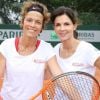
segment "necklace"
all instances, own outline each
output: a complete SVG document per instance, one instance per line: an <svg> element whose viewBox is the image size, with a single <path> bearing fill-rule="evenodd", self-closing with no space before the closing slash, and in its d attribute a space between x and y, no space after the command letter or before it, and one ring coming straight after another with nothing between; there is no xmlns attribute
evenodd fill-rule
<svg viewBox="0 0 100 100"><path fill-rule="evenodd" d="M16 51L23 55L27 55L32 53L39 47L40 41L41 40L37 40L35 47L35 48L30 47L32 48L25 48L19 45L19 40L18 36L15 40L15 43Z"/></svg>

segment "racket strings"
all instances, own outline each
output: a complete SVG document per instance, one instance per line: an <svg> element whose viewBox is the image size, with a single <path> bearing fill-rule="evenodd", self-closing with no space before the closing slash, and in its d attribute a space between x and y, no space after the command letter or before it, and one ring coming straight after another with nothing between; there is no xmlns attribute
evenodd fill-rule
<svg viewBox="0 0 100 100"><path fill-rule="evenodd" d="M71 78L76 88L77 88L79 93L80 93L82 100L84 100L84 98L87 100L88 100L89 96L89 92L91 95L90 91L91 93L90 88L90 86L89 88L90 84L89 80L85 77L83 76L77 75L77 78L76 75L73 75ZM88 80L88 82L86 81ZM72 78L73 78L74 79L72 79Z"/></svg>
<svg viewBox="0 0 100 100"><path fill-rule="evenodd" d="M79 96L80 97L79 93L76 92L78 92L77 89L74 89L73 88L74 85L74 88L76 88L73 83L72 80L74 80L69 77L65 76L62 78L63 77L59 78L59 79L61 83L64 83L62 84L64 88L65 86L65 90L66 90L71 94L69 95L68 93L64 92L62 88L59 90L62 92L57 91L60 93L61 93L61 96L63 91L63 95L64 99L61 100L66 100L66 98L69 100L73 100L71 98L77 97L77 100ZM69 83L70 81L70 85ZM73 78L73 77L72 76L72 78ZM62 81L63 81L64 82L62 82ZM58 98L58 100L59 100L59 99Z"/></svg>
<svg viewBox="0 0 100 100"><path fill-rule="evenodd" d="M82 100L91 100L91 98L94 98L92 100L97 100L97 99L99 96L100 90L98 85L95 80L94 80L90 77L83 74L84 75L76 74L78 75L72 74L74 75L69 75L70 79L75 87L79 90L78 91L80 94L82 98Z"/></svg>
<svg viewBox="0 0 100 100"><path fill-rule="evenodd" d="M98 100L98 99L100 95L100 87L98 83L95 79L90 77L89 75L82 73L83 74L77 73L73 73L69 74L67 73L66 75L66 72L64 76L64 74L56 78L55 78L51 81L46 84L44 89L42 89L42 91L40 95L42 94L43 98L43 100L94 100ZM37 99L33 99L31 100L35 100ZM67 92L65 91L66 89L67 91ZM77 99L75 98L76 96L77 98ZM75 89L72 88L74 87ZM81 99L80 98L81 96ZM73 98L75 99L72 99Z"/></svg>
<svg viewBox="0 0 100 100"><path fill-rule="evenodd" d="M60 82L62 86L63 85L64 88L68 90L66 91L71 91L71 96L73 97L77 96L77 97L81 96L81 100L97 100L98 96L99 98L99 92L100 94L98 84L92 79L89 77L84 75L80 75L76 74L78 75L72 74L74 75L70 75L58 78L58 80L57 78L55 82L54 80L54 87L50 87L50 85L48 89L49 93L49 97L51 97L51 100L71 100L67 93L66 94L60 86L59 87ZM76 88L78 89L73 90L72 86L74 86ZM70 85L68 81L65 80L68 79L70 81ZM78 92L79 94L79 95L74 93ZM56 87L55 88L55 89L52 88ZM80 100L80 98L78 99Z"/></svg>

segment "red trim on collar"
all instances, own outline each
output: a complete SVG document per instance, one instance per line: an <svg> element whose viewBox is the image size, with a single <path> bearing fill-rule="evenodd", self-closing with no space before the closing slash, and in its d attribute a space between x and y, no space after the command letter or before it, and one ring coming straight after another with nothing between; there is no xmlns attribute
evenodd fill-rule
<svg viewBox="0 0 100 100"><path fill-rule="evenodd" d="M19 40L18 36L15 40L15 43L16 51L18 51Z"/></svg>
<svg viewBox="0 0 100 100"><path fill-rule="evenodd" d="M18 51L19 39L19 38L18 36L15 40L15 43L16 51ZM36 46L36 50L39 46L40 42L40 40L37 40Z"/></svg>

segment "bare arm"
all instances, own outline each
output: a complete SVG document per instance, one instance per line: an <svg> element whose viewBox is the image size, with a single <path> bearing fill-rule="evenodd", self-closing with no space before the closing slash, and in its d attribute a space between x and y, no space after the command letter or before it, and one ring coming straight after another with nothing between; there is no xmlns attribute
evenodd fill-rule
<svg viewBox="0 0 100 100"><path fill-rule="evenodd" d="M50 71L54 77L55 76L56 76L63 73L60 67L57 62L56 57L57 56L53 56L47 63L48 68L49 67Z"/></svg>
<svg viewBox="0 0 100 100"><path fill-rule="evenodd" d="M100 85L100 56L96 61L94 65L95 67L96 65L96 70L95 77L98 81Z"/></svg>
<svg viewBox="0 0 100 100"><path fill-rule="evenodd" d="M98 81L100 85L100 56L95 62L94 66L96 66L96 70L95 77ZM100 96L99 99L100 100Z"/></svg>
<svg viewBox="0 0 100 100"><path fill-rule="evenodd" d="M0 88L1 88L4 75L5 67L5 63L6 61L3 55L0 53Z"/></svg>
<svg viewBox="0 0 100 100"><path fill-rule="evenodd" d="M45 70L45 74L44 72L45 76L44 74L44 80L48 80L52 78L52 74L50 70L47 65L46 63L45 67L46 65Z"/></svg>
<svg viewBox="0 0 100 100"><path fill-rule="evenodd" d="M95 77L98 81L100 85L100 69L98 68L96 68Z"/></svg>
<svg viewBox="0 0 100 100"><path fill-rule="evenodd" d="M95 66L100 69L100 56L95 62L94 66Z"/></svg>
<svg viewBox="0 0 100 100"><path fill-rule="evenodd" d="M61 87L64 92L68 94L68 96L71 100L75 100L73 99L77 100L81 100L81 97L79 93L75 87L75 86L71 84L70 80L67 78L64 80L68 83L68 87L69 89L68 90L64 88L66 87L63 86L63 82L61 83L62 82L58 82L60 87ZM55 76L59 75L63 73L60 67L57 62L56 57L57 56L55 56L51 58L47 63L51 72L53 76ZM71 95L72 93L73 90L75 94L74 93L74 97Z"/></svg>

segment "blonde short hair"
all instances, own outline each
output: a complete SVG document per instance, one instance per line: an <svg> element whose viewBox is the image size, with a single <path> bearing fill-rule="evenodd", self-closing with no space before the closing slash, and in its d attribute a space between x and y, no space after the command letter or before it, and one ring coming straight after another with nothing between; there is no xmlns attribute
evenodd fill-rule
<svg viewBox="0 0 100 100"><path fill-rule="evenodd" d="M23 22L26 14L30 11L30 8L32 10L31 8L34 7L34 8L36 7L35 11L38 11L38 9L39 9L44 11L41 12L39 11L43 16L44 17L44 20L43 20L43 28L45 24L48 23L50 19L50 13L48 11L47 7L44 4L41 3L36 1L26 1L23 4L22 8L21 8L21 16L20 17L22 18L20 19L20 25L21 25L21 28L23 26ZM37 9L37 8L39 8ZM34 11L34 9L33 10Z"/></svg>

